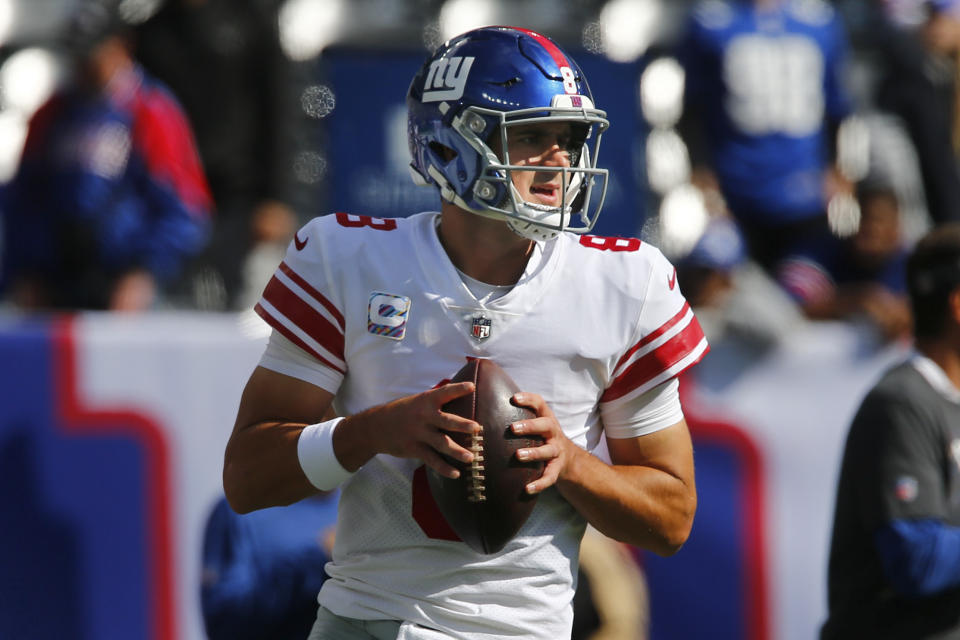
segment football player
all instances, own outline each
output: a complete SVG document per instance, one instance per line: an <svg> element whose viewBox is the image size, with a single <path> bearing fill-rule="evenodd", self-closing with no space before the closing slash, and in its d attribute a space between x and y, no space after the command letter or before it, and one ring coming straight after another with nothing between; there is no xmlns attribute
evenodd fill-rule
<svg viewBox="0 0 960 640"><path fill-rule="evenodd" d="M342 488L336 540L312 637L468 638L489 637L558 638L570 635L579 543L588 522L611 537L667 556L677 551L689 535L696 504L691 442L678 397L677 375L706 354L707 342L677 284L675 270L657 249L636 239L590 236L606 188L607 171L597 166L599 140L608 123L577 64L550 39L520 27L484 27L451 39L428 58L410 85L408 131L414 179L439 190L440 210L390 220L342 213L315 218L298 232L256 309L274 330L261 361L247 383L225 456L224 485L231 505L240 512L295 502L321 489ZM479 424L441 411L443 404L472 390L472 383L443 384L471 358L493 358L525 390L514 398L538 416L512 425L514 433L542 435L544 445L518 451L520 460L545 460L544 474L526 488L540 499L518 535L497 553L479 554L453 536L429 493L424 465L450 478L459 472L447 459L470 462L473 454L453 442L446 432L474 432ZM340 418L321 420L331 404Z"/></svg>

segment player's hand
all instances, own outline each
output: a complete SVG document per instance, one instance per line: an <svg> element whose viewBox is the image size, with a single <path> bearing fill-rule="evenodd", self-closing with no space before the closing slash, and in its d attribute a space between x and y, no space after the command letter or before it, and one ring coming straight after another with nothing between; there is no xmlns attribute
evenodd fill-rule
<svg viewBox="0 0 960 640"><path fill-rule="evenodd" d="M517 457L522 461L545 461L545 466L541 477L527 485L528 494L537 494L554 485L562 474L578 447L565 435L553 412L541 396L534 393L521 392L513 396L515 402L519 405L532 409L537 417L520 421L511 425L513 432L518 435L538 435L544 438L544 444L538 447L517 450Z"/></svg>
<svg viewBox="0 0 960 640"><path fill-rule="evenodd" d="M453 441L445 432L451 431L471 434L481 431L481 426L474 421L441 411L442 406L450 401L473 392L475 385L471 381L443 385L431 390L396 400L376 408L378 428L376 451L403 458L417 458L441 475L451 478L457 478L460 472L442 457L446 456L467 463L473 462L473 454Z"/></svg>

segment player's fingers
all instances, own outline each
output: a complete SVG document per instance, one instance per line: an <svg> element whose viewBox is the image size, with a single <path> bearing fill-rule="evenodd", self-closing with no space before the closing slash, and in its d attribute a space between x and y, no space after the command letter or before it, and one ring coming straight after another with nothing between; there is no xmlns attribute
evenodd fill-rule
<svg viewBox="0 0 960 640"><path fill-rule="evenodd" d="M547 436L555 433L559 430L559 426L555 419L551 416L544 416L520 421L511 424L511 429L515 435L536 435Z"/></svg>
<svg viewBox="0 0 960 640"><path fill-rule="evenodd" d="M458 383L449 383L441 386L429 391L432 400L438 403L437 407L455 399L466 395L475 391L475 384L472 382L460 382Z"/></svg>
<svg viewBox="0 0 960 640"><path fill-rule="evenodd" d="M543 397L538 394L530 392L518 392L513 397L513 402L519 406L527 407L533 410L539 416L552 416L553 412L547 404Z"/></svg>
<svg viewBox="0 0 960 640"><path fill-rule="evenodd" d="M460 445L447 435L441 432L437 432L437 436L433 441L429 443L435 450L442 454L459 460L465 463L469 463L473 461L474 455L470 450Z"/></svg>
<svg viewBox="0 0 960 640"><path fill-rule="evenodd" d="M559 476L560 465L552 461L546 465L542 474L539 478L527 484L525 489L528 494L537 494L547 489L555 484Z"/></svg>
<svg viewBox="0 0 960 640"><path fill-rule="evenodd" d="M459 470L448 462L432 448L428 446L424 446L421 451L419 457L426 465L441 475L448 478L455 479L460 476Z"/></svg>
<svg viewBox="0 0 960 640"><path fill-rule="evenodd" d="M475 421L453 414L441 412L438 417L434 422L433 426L443 430L468 434L479 433L483 428Z"/></svg>
<svg viewBox="0 0 960 640"><path fill-rule="evenodd" d="M540 446L518 449L516 453L518 459L525 462L530 461L548 461L560 456L560 449L552 443L548 443Z"/></svg>

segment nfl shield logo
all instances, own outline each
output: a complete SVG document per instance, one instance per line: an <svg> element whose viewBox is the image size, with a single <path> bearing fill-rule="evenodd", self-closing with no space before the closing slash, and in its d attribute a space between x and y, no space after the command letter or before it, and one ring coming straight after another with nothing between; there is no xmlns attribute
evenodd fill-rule
<svg viewBox="0 0 960 640"><path fill-rule="evenodd" d="M918 492L918 480L912 476L904 475L897 478L895 488L895 496L902 502L911 503L917 498Z"/></svg>
<svg viewBox="0 0 960 640"><path fill-rule="evenodd" d="M487 338L490 336L492 321L484 316L479 316L474 318L473 317L471 335L478 340L482 340Z"/></svg>

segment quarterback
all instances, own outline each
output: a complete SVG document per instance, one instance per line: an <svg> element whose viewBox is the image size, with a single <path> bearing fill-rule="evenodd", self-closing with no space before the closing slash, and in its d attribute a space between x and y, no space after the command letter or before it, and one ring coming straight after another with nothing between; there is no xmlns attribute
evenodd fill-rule
<svg viewBox="0 0 960 640"><path fill-rule="evenodd" d="M547 37L518 27L484 27L451 39L428 58L409 86L408 131L414 178L439 190L441 211L387 219L342 213L318 217L299 230L256 309L274 329L261 361L246 385L225 455L224 486L231 506L239 512L292 503L323 489L341 487L335 546L311 638L559 638L570 636L579 544L588 523L612 538L670 556L689 536L696 506L692 445L679 401L677 375L703 357L709 347L680 290L674 269L657 249L637 239L589 236L601 204L608 173L597 165L599 141L608 124L577 64ZM448 432L472 433L480 425L440 410L446 402L472 391L472 383L447 383L469 358L491 358L524 390L513 398L537 415L512 425L513 432L543 436L544 445L517 451L518 458L546 462L542 476L526 487L539 501L516 537L495 554L478 554L452 534L428 491L426 467L452 478L459 472L448 460L472 461L472 453L453 442Z"/></svg>

